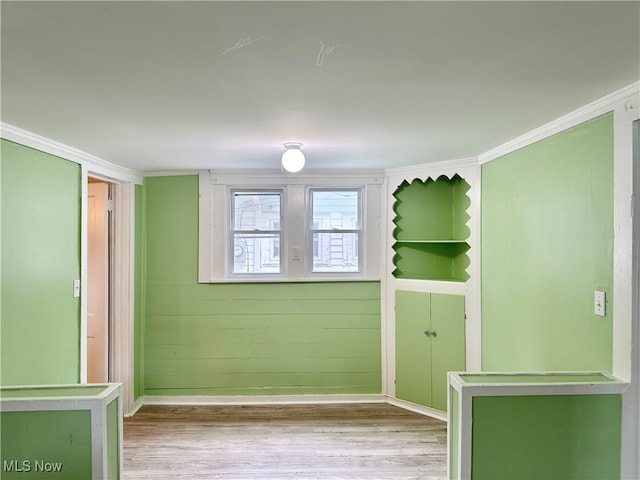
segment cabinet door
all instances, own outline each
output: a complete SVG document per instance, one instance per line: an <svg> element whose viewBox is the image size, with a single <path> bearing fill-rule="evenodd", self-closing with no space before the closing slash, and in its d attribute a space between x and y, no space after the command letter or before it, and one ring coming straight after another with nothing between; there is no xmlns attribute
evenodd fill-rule
<svg viewBox="0 0 640 480"><path fill-rule="evenodd" d="M447 405L447 371L464 371L466 366L465 355L465 326L464 295L431 294L431 330L436 333L432 340L432 393L431 406L436 409L446 411Z"/></svg>
<svg viewBox="0 0 640 480"><path fill-rule="evenodd" d="M431 342L424 332L429 328L430 306L430 295L424 293L405 291L395 291L395 336L396 358L396 397L401 399L420 404L427 405L431 403L431 372L430 368L431 354Z"/></svg>

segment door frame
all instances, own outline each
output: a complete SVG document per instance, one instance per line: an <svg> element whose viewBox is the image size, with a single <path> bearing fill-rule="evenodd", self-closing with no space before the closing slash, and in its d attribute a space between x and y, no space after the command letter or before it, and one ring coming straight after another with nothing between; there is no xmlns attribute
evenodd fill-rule
<svg viewBox="0 0 640 480"><path fill-rule="evenodd" d="M114 370L114 379L123 384L122 402L124 414L130 414L133 410L133 384L134 374L133 351L134 273L134 257L135 185L143 185L144 178L141 172L117 165L78 149L51 139L0 121L0 137L13 142L62 158L80 165L81 209L80 215L81 235L80 257L81 265L80 320L79 330L80 340L80 352L78 378L82 384L86 381L86 349L87 315L86 294L84 286L86 279L87 245L87 216L88 208L87 185L89 173L94 177L103 179L116 185L116 194L121 198L114 210L118 218L118 231L115 238L116 248L116 263L114 271L116 286L113 293L115 297L115 321L117 344L115 348L119 353Z"/></svg>
<svg viewBox="0 0 640 480"><path fill-rule="evenodd" d="M632 365L631 389L632 395L632 412L630 416L632 420L632 425L629 432L635 436L633 439L635 452L628 454L631 458L635 453L635 476L640 472L640 440L638 430L640 422L640 352L640 229L640 223L637 219L640 215L640 117L632 122L632 139L633 149L632 154L633 172L632 203L631 208L633 221L632 232L632 330L632 356L635 360Z"/></svg>
<svg viewBox="0 0 640 480"><path fill-rule="evenodd" d="M113 177L87 165L82 165L81 174L81 284L80 307L80 383L87 383L87 267L88 209L88 177L96 178L112 184L114 189L113 216L114 214L112 289L111 293L113 310L111 331L113 335L109 346L113 349L110 354L113 368L111 382L122 382L122 392L123 412L130 413L134 405L133 392L133 326L134 294L132 290L134 283L134 267L133 250L135 229L133 223L135 219L133 213L135 197L134 192L135 184L127 179Z"/></svg>

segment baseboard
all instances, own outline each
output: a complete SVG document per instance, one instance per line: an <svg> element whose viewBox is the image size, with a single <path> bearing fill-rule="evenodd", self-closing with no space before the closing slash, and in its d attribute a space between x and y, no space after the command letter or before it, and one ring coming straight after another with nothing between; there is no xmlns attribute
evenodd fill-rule
<svg viewBox="0 0 640 480"><path fill-rule="evenodd" d="M350 395L338 394L329 394L321 395L273 395L251 396L144 396L139 399L142 405L256 405L317 404L362 403L386 403L386 396L379 394L354 394Z"/></svg>
<svg viewBox="0 0 640 480"><path fill-rule="evenodd" d="M143 398L139 397L134 403L130 412L125 413L124 416L126 418L134 416L137 412L143 405Z"/></svg>
<svg viewBox="0 0 640 480"><path fill-rule="evenodd" d="M214 406L231 405L284 405L307 404L338 404L361 403L387 403L409 411L441 420L447 421L447 413L442 411L405 401L382 394L354 394L350 395L340 394L319 394L315 395L273 395L251 396L142 396L135 402L133 410L128 416L135 414L142 406L151 405L210 405Z"/></svg>
<svg viewBox="0 0 640 480"><path fill-rule="evenodd" d="M417 413L434 418L447 422L447 412L435 409L421 405L391 397L386 397L386 403Z"/></svg>

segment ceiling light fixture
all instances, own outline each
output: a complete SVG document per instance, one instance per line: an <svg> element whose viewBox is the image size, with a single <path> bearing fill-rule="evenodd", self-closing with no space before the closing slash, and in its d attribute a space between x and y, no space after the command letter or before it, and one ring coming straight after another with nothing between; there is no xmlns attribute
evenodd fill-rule
<svg viewBox="0 0 640 480"><path fill-rule="evenodd" d="M303 143L295 142L284 143L285 150L281 160L283 169L291 173L299 172L305 166L305 157L302 151L300 149Z"/></svg>

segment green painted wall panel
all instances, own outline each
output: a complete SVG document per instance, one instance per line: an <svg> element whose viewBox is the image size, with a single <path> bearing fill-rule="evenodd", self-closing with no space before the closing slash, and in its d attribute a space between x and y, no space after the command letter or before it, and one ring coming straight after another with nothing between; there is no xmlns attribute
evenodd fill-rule
<svg viewBox="0 0 640 480"><path fill-rule="evenodd" d="M593 395L569 396L542 396L478 397L473 398L472 457L472 479L477 480L549 479L576 480L616 479L620 477L621 407L621 397L617 395Z"/></svg>
<svg viewBox="0 0 640 480"><path fill-rule="evenodd" d="M205 375L201 372L194 372L186 375L148 375L145 389L147 395L290 395L313 394L363 394L380 393L372 390L371 386L379 382L379 373L320 372L274 373L257 373L229 374L212 372Z"/></svg>
<svg viewBox="0 0 640 480"><path fill-rule="evenodd" d="M302 315L292 314L266 315L253 314L216 314L183 316L177 315L149 315L153 320L153 324L147 328L147 332L170 329L183 329L186 321L191 328L218 328L222 329L271 328L276 324L283 327L316 328L321 325L323 329L333 328L338 329L350 329L354 328L363 329L379 329L379 314L344 314L338 317L334 315L322 313Z"/></svg>
<svg viewBox="0 0 640 480"><path fill-rule="evenodd" d="M482 166L482 364L484 370L512 371L581 370L612 370L613 186L613 116L607 114L526 147ZM593 314L593 292L597 289L607 291L607 315L604 319Z"/></svg>
<svg viewBox="0 0 640 480"><path fill-rule="evenodd" d="M115 399L106 406L107 423L106 427L107 431L107 478L116 480L120 478L120 437L118 407L118 399Z"/></svg>
<svg viewBox="0 0 640 480"><path fill-rule="evenodd" d="M0 442L2 446L0 458L3 480L20 479L39 479L84 480L92 478L91 429L91 414L89 410L69 411L48 411L4 412L0 413ZM57 472L44 470L44 464L58 464ZM23 471L16 471L19 467Z"/></svg>
<svg viewBox="0 0 640 480"><path fill-rule="evenodd" d="M235 329L204 328L191 328L190 322L183 322L183 329L152 330L147 333L147 339L151 341L156 345L208 345L212 347L233 344L273 344L284 345L292 343L302 343L333 341L343 344L363 341L367 343L379 337L379 331L371 329L321 328L323 327L307 328L303 326L286 326L282 328L277 326L264 328L245 328L240 321ZM150 344L146 349L151 348ZM274 319L275 324L278 319ZM152 318L147 321L151 322Z"/></svg>
<svg viewBox="0 0 640 480"><path fill-rule="evenodd" d="M197 284L197 242L198 184L196 176L148 177L145 182L145 209L146 267L144 317L144 343L140 349L144 367L143 390L146 395L239 395L337 393L380 393L381 387L380 287L379 282L305 283Z"/></svg>
<svg viewBox="0 0 640 480"><path fill-rule="evenodd" d="M177 343L157 344L152 340L154 344L147 349L146 355L152 365L165 359L178 358L234 358L241 359L249 355L253 358L295 357L306 357L317 358L328 355L334 355L343 358L367 358L376 357L378 352L373 343L378 334L374 332L370 333L366 332L362 333L362 338L342 338L329 345L324 339L309 338L305 339L295 339L277 343L259 338L253 340L245 338L240 328L239 334L231 337L219 331L206 332L202 335L206 337L215 336L215 341L196 342L184 341ZM358 347L349 351L345 351L354 345ZM287 331L283 330L281 334L287 336ZM359 335L359 330L355 335Z"/></svg>
<svg viewBox="0 0 640 480"><path fill-rule="evenodd" d="M3 385L75 383L79 381L79 298L72 298L73 280L80 278L80 167L76 164L2 139L1 154L2 236L0 346L1 381Z"/></svg>
<svg viewBox="0 0 640 480"><path fill-rule="evenodd" d="M393 193L396 200L394 207L396 228L394 230L394 237L398 240L417 240L424 239L437 240L464 239L468 238L469 230L466 224L469 218L466 210L471 202L465 193L469 190L469 185L460 177L456 175L452 179L442 176L435 179L427 178L424 182L415 178L410 184L405 182Z"/></svg>
<svg viewBox="0 0 640 480"><path fill-rule="evenodd" d="M205 315L215 312L220 315L250 314L273 315L301 315L325 313L330 314L374 314L379 313L379 302L375 300L360 300L336 299L329 296L331 303L327 302L327 298L306 300L302 298L282 299L251 299L237 298L202 300L187 297L155 296L152 291L147 291L147 315L151 316L178 309L186 316L197 315ZM260 285L245 285L244 289L260 289ZM296 287L289 287L285 284L279 288L292 290ZM323 285L317 285L316 289L321 290ZM247 302L243 305L239 305L240 302Z"/></svg>
<svg viewBox="0 0 640 480"><path fill-rule="evenodd" d="M146 305L151 313L157 299L150 298L150 289L157 284L185 284L193 286L197 278L198 246L198 176L170 176L168 177L152 177L145 179L146 199L146 243L147 255L146 268L148 295ZM185 289L176 293L185 293Z"/></svg>
<svg viewBox="0 0 640 480"><path fill-rule="evenodd" d="M449 480L455 480L459 478L458 467L460 450L459 445L460 437L459 427L460 429L459 414L460 405L458 392L454 387L449 387L451 399L451 411L449 415L449 421L447 427L448 434L449 454L448 462L449 462Z"/></svg>
<svg viewBox="0 0 640 480"><path fill-rule="evenodd" d="M409 278L427 280L456 281L466 281L469 277L466 271L470 262L466 253L469 249L469 244L464 243L452 243L394 244L394 261L396 268L394 275L399 278Z"/></svg>

